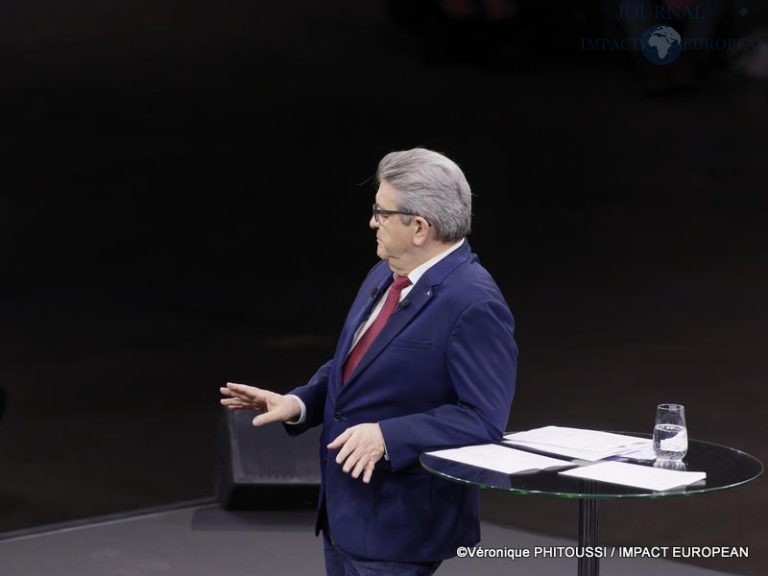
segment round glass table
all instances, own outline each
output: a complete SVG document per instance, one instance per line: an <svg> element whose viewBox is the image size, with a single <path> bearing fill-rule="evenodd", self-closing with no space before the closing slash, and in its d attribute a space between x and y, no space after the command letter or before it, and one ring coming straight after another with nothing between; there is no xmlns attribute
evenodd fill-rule
<svg viewBox="0 0 768 576"><path fill-rule="evenodd" d="M763 465L757 458L736 449L704 441L689 440L688 452L680 469L691 471L706 472L706 479L691 485L661 492L608 483L563 476L554 470L517 474L507 474L445 459L425 453L420 456L420 463L425 469L442 478L479 487L504 490L517 494L539 494L579 500L579 529L578 546L583 549L596 547L598 543L599 503L601 499L634 498L661 498L702 494L733 488L752 481L762 473ZM600 558L594 555L588 558L586 554L578 558L578 576L598 576ZM618 432L627 435L649 438L649 434ZM593 462L570 460L579 465L593 464ZM641 465L654 466L653 462L633 462ZM562 456L552 455L557 459L571 460Z"/></svg>

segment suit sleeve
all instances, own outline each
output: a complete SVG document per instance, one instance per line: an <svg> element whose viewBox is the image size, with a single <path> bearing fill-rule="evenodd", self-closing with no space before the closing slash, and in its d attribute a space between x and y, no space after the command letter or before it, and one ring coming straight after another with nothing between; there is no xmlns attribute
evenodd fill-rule
<svg viewBox="0 0 768 576"><path fill-rule="evenodd" d="M330 370L331 370L332 360L322 365L313 376L308 383L291 391L290 394L296 395L304 402L306 409L305 420L301 424L293 425L285 425L285 428L290 435L296 435L322 423L324 406L327 393Z"/></svg>
<svg viewBox="0 0 768 576"><path fill-rule="evenodd" d="M421 453L429 450L500 441L508 420L516 383L517 349L514 339L514 321L505 301L488 300L474 303L464 310L452 327L445 358L447 385L453 389L454 401L423 412L383 420L379 422L385 441L392 471L397 471L416 464Z"/></svg>

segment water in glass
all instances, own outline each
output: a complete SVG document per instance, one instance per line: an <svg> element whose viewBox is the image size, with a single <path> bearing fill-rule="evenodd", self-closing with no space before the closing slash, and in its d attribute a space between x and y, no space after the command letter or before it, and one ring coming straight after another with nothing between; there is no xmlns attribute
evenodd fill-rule
<svg viewBox="0 0 768 576"><path fill-rule="evenodd" d="M688 447L688 438L685 418L684 407L678 404L662 404L658 406L653 438L653 448L657 458L663 460L680 460L686 455Z"/></svg>

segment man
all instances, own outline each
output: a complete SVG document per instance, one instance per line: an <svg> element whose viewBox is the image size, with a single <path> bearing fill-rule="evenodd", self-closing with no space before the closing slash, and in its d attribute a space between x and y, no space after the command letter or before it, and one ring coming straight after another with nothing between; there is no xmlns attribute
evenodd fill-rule
<svg viewBox="0 0 768 576"><path fill-rule="evenodd" d="M513 338L513 318L495 282L471 251L466 239L471 223L471 190L460 168L443 155L420 148L389 154L381 160L377 174L379 185L369 225L376 233L378 262L366 276L346 318L333 359L321 367L308 383L286 395L232 383L221 389L222 403L232 409L256 408L263 412L252 421L257 426L276 421L284 422L289 434L298 434L311 427L323 424L320 453L322 476L316 533L323 530L328 575L381 573L392 574L432 574L442 560L454 556L458 546L470 546L480 541L477 489L437 478L420 467L417 459L423 451L499 441L505 428L515 387L517 348Z"/></svg>

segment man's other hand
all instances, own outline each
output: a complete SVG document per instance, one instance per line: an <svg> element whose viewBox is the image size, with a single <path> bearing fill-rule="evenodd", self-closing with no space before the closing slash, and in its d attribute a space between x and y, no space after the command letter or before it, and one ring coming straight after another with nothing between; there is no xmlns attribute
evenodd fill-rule
<svg viewBox="0 0 768 576"><path fill-rule="evenodd" d="M301 407L296 399L269 391L246 385L228 382L225 387L220 387L220 393L226 397L221 399L221 404L232 410L253 409L263 412L253 419L253 426L259 426L273 422L286 422L295 420L301 415Z"/></svg>
<svg viewBox="0 0 768 576"><path fill-rule="evenodd" d="M326 447L331 450L340 449L336 457L336 463L342 465L343 472L350 473L355 480L363 474L362 480L365 483L369 483L373 473L376 462L381 459L385 452L385 443L380 427L377 423L366 423L350 427L330 443Z"/></svg>

